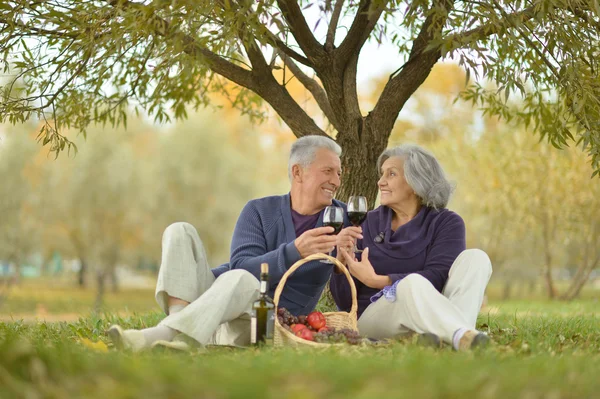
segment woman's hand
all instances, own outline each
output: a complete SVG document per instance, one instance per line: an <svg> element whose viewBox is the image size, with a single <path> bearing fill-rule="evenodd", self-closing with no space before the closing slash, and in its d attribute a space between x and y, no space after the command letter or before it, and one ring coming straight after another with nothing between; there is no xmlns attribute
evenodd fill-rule
<svg viewBox="0 0 600 399"><path fill-rule="evenodd" d="M338 250L342 255L345 264L347 265L351 275L355 277L364 284L371 288L382 289L386 286L391 285L392 281L389 277L376 274L374 269L368 258L369 252L369 248L365 248L362 254L362 258L360 262L357 261L353 253L350 253L343 248L338 248Z"/></svg>
<svg viewBox="0 0 600 399"><path fill-rule="evenodd" d="M362 239L362 227L347 227L342 230L336 237L336 245L338 249L337 258L339 261L345 264L345 261L343 257L340 253L340 249L343 248L348 252L353 252L356 244L357 239Z"/></svg>

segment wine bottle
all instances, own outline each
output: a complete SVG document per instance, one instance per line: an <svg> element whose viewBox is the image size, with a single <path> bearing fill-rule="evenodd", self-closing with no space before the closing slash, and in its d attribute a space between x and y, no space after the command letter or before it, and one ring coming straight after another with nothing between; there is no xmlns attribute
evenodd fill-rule
<svg viewBox="0 0 600 399"><path fill-rule="evenodd" d="M260 297L254 302L252 307L251 330L251 345L272 345L273 341L275 313L275 306L273 301L268 295L268 263L261 263L260 288Z"/></svg>

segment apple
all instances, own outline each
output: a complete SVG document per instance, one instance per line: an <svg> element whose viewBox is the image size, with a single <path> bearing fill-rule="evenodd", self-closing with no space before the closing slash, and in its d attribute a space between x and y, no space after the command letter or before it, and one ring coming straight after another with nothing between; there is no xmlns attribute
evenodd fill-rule
<svg viewBox="0 0 600 399"><path fill-rule="evenodd" d="M316 312L312 312L307 316L307 320L308 324L318 331L321 327L322 328L326 326L326 320L324 316L321 312L315 311Z"/></svg>
<svg viewBox="0 0 600 399"><path fill-rule="evenodd" d="M291 327L291 331L295 334L300 331L308 328L303 324L293 324Z"/></svg>

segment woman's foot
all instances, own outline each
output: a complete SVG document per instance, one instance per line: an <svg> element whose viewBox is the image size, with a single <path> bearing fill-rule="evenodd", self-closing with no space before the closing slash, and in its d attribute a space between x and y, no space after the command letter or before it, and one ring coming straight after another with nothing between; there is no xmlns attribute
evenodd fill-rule
<svg viewBox="0 0 600 399"><path fill-rule="evenodd" d="M477 349L481 349L485 347L489 344L490 339L485 333L474 330L464 330L462 329L455 332L455 336L453 340L453 346L456 350L461 351L472 350Z"/></svg>

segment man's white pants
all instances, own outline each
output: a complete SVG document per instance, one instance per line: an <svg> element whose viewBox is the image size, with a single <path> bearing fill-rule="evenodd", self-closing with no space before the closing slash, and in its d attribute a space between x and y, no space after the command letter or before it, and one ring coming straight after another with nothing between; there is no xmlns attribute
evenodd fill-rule
<svg viewBox="0 0 600 399"><path fill-rule="evenodd" d="M251 305L259 296L259 282L252 274L245 270L230 270L215 279L206 258L205 250L196 229L188 223L174 223L165 230L162 241L162 259L158 277L155 295L159 306L168 314L168 297L172 296L191 303L183 309L163 319L160 324L179 331L193 338L201 344L211 344L245 346L250 344L250 327Z"/></svg>
<svg viewBox="0 0 600 399"><path fill-rule="evenodd" d="M358 321L359 331L362 335L377 339L390 338L412 332L437 334L444 342L452 343L453 333L460 328L475 329L478 314L483 301L485 290L492 273L491 261L485 252L477 249L470 249L462 252L454 262L449 272L449 277L442 293L438 292L428 280L417 274L410 274L398 283L394 303L383 297L367 307Z"/></svg>

